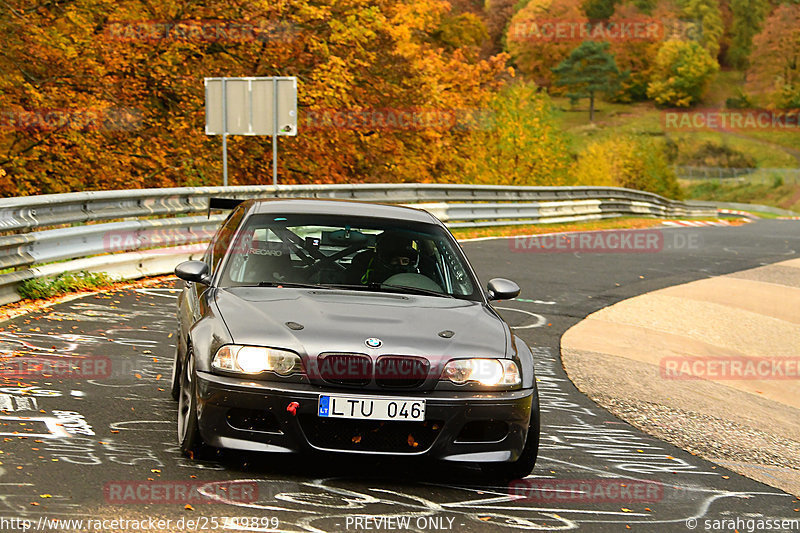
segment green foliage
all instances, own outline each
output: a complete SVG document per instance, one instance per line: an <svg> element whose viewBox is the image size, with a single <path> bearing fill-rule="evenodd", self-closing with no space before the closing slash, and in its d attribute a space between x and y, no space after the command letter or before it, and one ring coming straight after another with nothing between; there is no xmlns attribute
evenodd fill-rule
<svg viewBox="0 0 800 533"><path fill-rule="evenodd" d="M717 62L698 43L674 40L670 40L664 43L659 50L647 92L648 96L660 105L682 107L688 107L700 101L703 94L713 76L719 69Z"/></svg>
<svg viewBox="0 0 800 533"><path fill-rule="evenodd" d="M682 197L673 168L668 159L663 142L651 138L639 137L615 137L594 142L589 145L579 154L573 170L578 184L583 185L626 187L650 192L677 199Z"/></svg>
<svg viewBox="0 0 800 533"><path fill-rule="evenodd" d="M749 64L749 58L751 53L753 37L760 32L765 17L769 8L768 0L731 0L730 6L732 13L733 21L730 29L731 37L731 42L726 54L726 59L731 66L740 69L746 68Z"/></svg>
<svg viewBox="0 0 800 533"><path fill-rule="evenodd" d="M633 0L632 4L642 12L647 14L651 13L658 3L657 0Z"/></svg>
<svg viewBox="0 0 800 533"><path fill-rule="evenodd" d="M581 98L590 98L590 120L593 120L595 94L599 92L611 92L617 85L620 74L613 56L608 53L609 46L607 42L584 41L581 45L574 49L566 59L553 69L553 73L557 76L556 85L568 87L567 95L573 102Z"/></svg>
<svg viewBox="0 0 800 533"><path fill-rule="evenodd" d="M800 108L800 83L794 84L786 84L782 86L779 94L778 105L783 109L795 110Z"/></svg>
<svg viewBox="0 0 800 533"><path fill-rule="evenodd" d="M720 42L725 30L720 9L719 0L683 0L683 15L693 22L699 37L698 42L709 53L711 57L716 59L719 53L720 47Z"/></svg>
<svg viewBox="0 0 800 533"><path fill-rule="evenodd" d="M48 298L73 292L106 287L114 282L107 273L91 273L82 271L77 273L62 273L53 278L35 278L24 281L18 287L18 291L23 298L35 300Z"/></svg>
<svg viewBox="0 0 800 533"><path fill-rule="evenodd" d="M619 0L584 0L581 7L590 21L608 20L614 13L615 7Z"/></svg>
<svg viewBox="0 0 800 533"><path fill-rule="evenodd" d="M484 122L484 127L473 136L472 145L465 156L466 173L461 180L469 183L521 185L568 185L570 159L567 139L557 126L549 97L536 89L533 84L516 83L508 87L495 97L490 104L490 114Z"/></svg>
<svg viewBox="0 0 800 533"><path fill-rule="evenodd" d="M709 141L702 144L694 151L688 154L680 154L678 161L682 165L733 168L754 168L758 165L754 158L725 144L721 144Z"/></svg>
<svg viewBox="0 0 800 533"><path fill-rule="evenodd" d="M748 109L753 107L753 103L751 98L745 93L741 87L736 87L736 96L727 98L726 101L726 108L733 109Z"/></svg>

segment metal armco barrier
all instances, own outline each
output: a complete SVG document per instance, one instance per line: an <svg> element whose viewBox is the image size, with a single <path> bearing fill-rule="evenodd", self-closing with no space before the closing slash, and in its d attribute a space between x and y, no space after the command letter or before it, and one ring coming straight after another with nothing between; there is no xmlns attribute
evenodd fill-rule
<svg viewBox="0 0 800 533"><path fill-rule="evenodd" d="M15 288L24 280L78 271L103 272L125 279L169 273L177 263L191 257L199 257L225 215L206 216L209 198L307 198L350 199L399 204L410 204L427 210L452 227L478 227L580 221L631 215L665 217L716 216L717 210L713 205L672 201L651 193L621 188L595 187L525 187L446 184L358 184L354 185L298 185L147 189L72 193L0 199L0 269L9 271L0 275L0 305L21 299Z"/></svg>

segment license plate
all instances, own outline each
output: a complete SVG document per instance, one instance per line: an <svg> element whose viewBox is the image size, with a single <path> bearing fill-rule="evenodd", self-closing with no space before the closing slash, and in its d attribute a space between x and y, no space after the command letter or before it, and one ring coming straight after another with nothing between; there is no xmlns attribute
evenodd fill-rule
<svg viewBox="0 0 800 533"><path fill-rule="evenodd" d="M320 395L318 406L318 416L323 417L354 419L362 419L386 421L425 421L425 400L398 398L348 396L338 395Z"/></svg>

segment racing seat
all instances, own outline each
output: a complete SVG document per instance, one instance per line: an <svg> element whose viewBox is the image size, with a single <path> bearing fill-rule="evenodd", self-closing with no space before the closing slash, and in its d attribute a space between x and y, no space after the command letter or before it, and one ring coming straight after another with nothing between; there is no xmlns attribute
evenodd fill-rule
<svg viewBox="0 0 800 533"><path fill-rule="evenodd" d="M292 273L291 253L289 248L284 242L264 241L253 241L251 246L247 251L247 259L244 267L243 282L247 283L274 282L289 281Z"/></svg>

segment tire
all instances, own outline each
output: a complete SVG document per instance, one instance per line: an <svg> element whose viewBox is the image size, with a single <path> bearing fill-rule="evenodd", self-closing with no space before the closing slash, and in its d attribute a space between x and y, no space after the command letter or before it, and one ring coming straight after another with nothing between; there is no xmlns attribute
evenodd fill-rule
<svg viewBox="0 0 800 533"><path fill-rule="evenodd" d="M173 363L170 394L173 400L178 401L180 397L180 379L181 375L180 370L179 343L179 341L176 345L175 354L173 359Z"/></svg>
<svg viewBox="0 0 800 533"><path fill-rule="evenodd" d="M506 482L516 479L522 479L531 473L534 469L538 454L540 431L540 414L538 396L538 392L535 388L531 408L531 414L527 436L523 449L519 457L514 462L503 462L481 463L481 471L493 481Z"/></svg>
<svg viewBox="0 0 800 533"><path fill-rule="evenodd" d="M197 458L203 455L206 450L206 446L200 434L197 413L197 400L196 396L197 390L193 350L190 346L187 350L186 361L180 376L180 383L178 405L178 442L182 453L190 458Z"/></svg>

